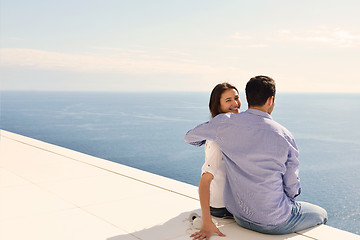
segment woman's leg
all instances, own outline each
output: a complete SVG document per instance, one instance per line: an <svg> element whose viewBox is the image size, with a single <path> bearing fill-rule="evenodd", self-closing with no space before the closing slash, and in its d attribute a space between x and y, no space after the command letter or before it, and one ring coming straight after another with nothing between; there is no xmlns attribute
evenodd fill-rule
<svg viewBox="0 0 360 240"><path fill-rule="evenodd" d="M215 217L224 218L233 218L233 215L225 208L216 208L210 207L210 214Z"/></svg>

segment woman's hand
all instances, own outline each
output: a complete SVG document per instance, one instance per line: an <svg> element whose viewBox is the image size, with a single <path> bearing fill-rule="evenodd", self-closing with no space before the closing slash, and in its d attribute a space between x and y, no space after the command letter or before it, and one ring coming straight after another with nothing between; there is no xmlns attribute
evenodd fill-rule
<svg viewBox="0 0 360 240"><path fill-rule="evenodd" d="M202 213L202 220L203 222L202 227L200 231L195 233L190 236L191 237L196 240L200 240L204 239L208 240L215 233L219 235L220 236L225 236L216 226L212 221L211 215L210 212L210 207L209 203L210 199L210 184L213 179L214 176L210 173L209 172L205 172L202 176L200 180L199 187L199 192L200 202Z"/></svg>
<svg viewBox="0 0 360 240"><path fill-rule="evenodd" d="M200 240L205 239L207 240L215 233L222 237L227 236L221 232L212 221L211 223L207 224L204 223L200 231L195 233L190 236L191 237L195 240L200 239Z"/></svg>

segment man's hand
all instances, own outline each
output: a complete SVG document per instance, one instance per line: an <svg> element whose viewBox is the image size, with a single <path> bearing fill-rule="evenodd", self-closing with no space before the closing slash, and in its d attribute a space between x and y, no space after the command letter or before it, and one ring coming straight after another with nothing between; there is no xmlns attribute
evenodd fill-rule
<svg viewBox="0 0 360 240"><path fill-rule="evenodd" d="M193 240L195 240L200 239L200 240L204 239L209 240L211 236L215 233L222 237L227 236L221 232L220 231L212 221L210 224L203 224L203 225L200 231L193 234L189 237L193 237Z"/></svg>

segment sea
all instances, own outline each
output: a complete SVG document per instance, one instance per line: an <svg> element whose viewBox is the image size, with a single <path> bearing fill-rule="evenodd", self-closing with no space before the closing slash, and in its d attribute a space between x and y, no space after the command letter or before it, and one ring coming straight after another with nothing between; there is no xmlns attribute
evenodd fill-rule
<svg viewBox="0 0 360 240"><path fill-rule="evenodd" d="M0 128L9 131L74 150L198 186L201 167L204 161L204 148L187 145L184 141L185 133L197 125L210 119L208 107L209 93L204 92L49 92L4 91L0 92ZM277 93L275 109L272 114L273 119L291 131L295 138L300 151L300 173L302 192L298 199L322 206L328 211L329 220L327 224L360 235L360 129L359 125L360 113L360 94L300 93ZM247 107L244 93L240 93L242 102L241 111L245 111Z"/></svg>

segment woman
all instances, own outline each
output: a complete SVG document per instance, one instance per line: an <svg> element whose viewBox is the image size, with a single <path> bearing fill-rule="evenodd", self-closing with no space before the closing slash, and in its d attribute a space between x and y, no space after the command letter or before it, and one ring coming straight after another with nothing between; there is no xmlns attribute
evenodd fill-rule
<svg viewBox="0 0 360 240"><path fill-rule="evenodd" d="M191 235L195 239L208 239L214 232L221 236L225 236L216 226L211 219L211 215L217 217L232 217L232 215L225 207L223 196L223 191L225 184L225 180L226 176L225 171L225 167L222 158L222 154L218 146L213 141L206 141L205 146L205 162L202 168L202 175L199 184L199 192L203 224L201 230ZM212 117L214 117L221 113L239 113L241 104L239 97L238 90L232 85L228 83L222 83L215 86L211 93L209 104L209 107Z"/></svg>

